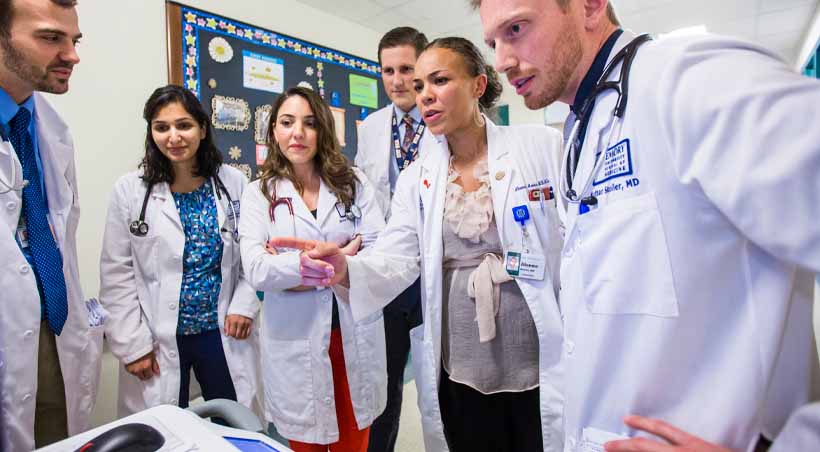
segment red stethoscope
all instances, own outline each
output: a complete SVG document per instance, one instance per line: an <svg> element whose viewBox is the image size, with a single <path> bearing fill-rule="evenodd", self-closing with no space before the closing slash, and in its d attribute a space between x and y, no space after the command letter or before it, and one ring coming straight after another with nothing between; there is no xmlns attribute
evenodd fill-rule
<svg viewBox="0 0 820 452"><path fill-rule="evenodd" d="M271 221L275 224L275 208L283 204L287 206L288 212L293 222L294 211L291 197L284 197L282 198L276 197L271 203L269 207L269 216Z"/></svg>

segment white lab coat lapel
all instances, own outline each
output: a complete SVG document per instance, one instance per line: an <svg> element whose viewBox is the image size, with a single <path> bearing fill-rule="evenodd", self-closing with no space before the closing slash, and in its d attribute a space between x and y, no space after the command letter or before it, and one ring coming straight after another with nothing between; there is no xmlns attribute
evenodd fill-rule
<svg viewBox="0 0 820 452"><path fill-rule="evenodd" d="M513 207L508 205L510 187L513 180L516 176L514 173L514 169L510 163L511 157L506 146L498 142L497 137L498 129L493 123L485 118L487 126L486 130L488 145L488 166L495 219L499 237L506 237L508 234L504 220L507 209Z"/></svg>
<svg viewBox="0 0 820 452"><path fill-rule="evenodd" d="M165 215L172 225L176 226L182 233L183 238L184 236L184 231L176 204L168 183L156 183L152 189L151 196L157 203L161 203L160 211Z"/></svg>
<svg viewBox="0 0 820 452"><path fill-rule="evenodd" d="M335 206L338 201L335 195L331 192L323 180L320 183L320 187L319 196L317 202L317 209L316 224L319 231L329 231L340 222L336 219L340 217Z"/></svg>
<svg viewBox="0 0 820 452"><path fill-rule="evenodd" d="M37 130L37 141L43 169L43 179L45 184L49 213L58 244L61 248L65 237L66 224L69 212L74 202L74 195L76 191L69 181L67 172L73 158L73 151L67 129L63 127L55 127L49 128L43 125L48 124L62 125L58 118L54 117L54 112L40 102L39 98L35 95L35 120L38 125Z"/></svg>
<svg viewBox="0 0 820 452"><path fill-rule="evenodd" d="M392 139L392 120L394 109L393 104L390 104L388 112L381 128L379 134L375 143L386 143L388 146L386 154L386 158L382 157L375 159L374 170L374 174L384 175L384 180L387 181L389 192L389 178L390 166L392 163L392 159L395 159L394 150L394 145Z"/></svg>
<svg viewBox="0 0 820 452"><path fill-rule="evenodd" d="M422 250L423 270L422 279L433 283L422 283L423 290L427 291L426 300L441 299L442 279L441 271L443 259L443 248L442 233L444 208L450 155L445 137L436 137L435 147L428 150L421 162L422 166L418 184L422 222L422 235L420 239L420 249ZM424 329L424 336L433 343L433 362L436 367L435 376L440 375L441 337L441 303L428 303L423 307Z"/></svg>

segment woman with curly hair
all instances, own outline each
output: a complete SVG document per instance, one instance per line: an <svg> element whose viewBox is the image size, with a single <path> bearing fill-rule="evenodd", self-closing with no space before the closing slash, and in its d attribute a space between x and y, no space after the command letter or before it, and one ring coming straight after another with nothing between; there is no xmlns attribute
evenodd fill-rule
<svg viewBox="0 0 820 452"><path fill-rule="evenodd" d="M265 293L261 331L261 361L265 384L265 414L296 452L336 450L350 452L367 451L369 425L384 410L386 397L386 362L383 321L381 311L355 323L348 305L337 304L334 289L301 286L300 251L266 246L271 238L288 236L317 241L331 241L339 245L347 255L355 255L361 248L374 242L384 223L374 192L363 173L352 167L342 153L334 129L334 121L329 108L313 90L295 87L280 95L273 104L269 123L270 139L269 155L261 168L261 178L251 184L242 199L243 209L240 230L242 259L252 286Z"/></svg>

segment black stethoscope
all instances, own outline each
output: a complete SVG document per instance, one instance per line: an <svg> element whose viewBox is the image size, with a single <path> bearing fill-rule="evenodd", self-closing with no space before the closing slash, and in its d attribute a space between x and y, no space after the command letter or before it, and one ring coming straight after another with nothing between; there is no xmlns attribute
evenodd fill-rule
<svg viewBox="0 0 820 452"><path fill-rule="evenodd" d="M10 141L5 138L7 137L2 137L2 142L0 145L7 146L7 150L9 151L9 177L8 182L0 178L0 184L2 184L3 188L0 192L0 194L5 194L13 191L17 191L21 192L28 185L29 181L22 178L18 181L15 161L13 156L15 151L11 145Z"/></svg>
<svg viewBox="0 0 820 452"><path fill-rule="evenodd" d="M129 228L132 235L139 237L145 237L148 233L150 229L148 224L145 220L145 216L148 202L154 184L149 184L146 191L138 220L131 221ZM218 175L214 175L213 180L216 186L216 193L218 201L221 202L221 198L220 192L224 193L227 199L233 223L233 228L232 235L235 242L239 242L238 227L238 215L231 196ZM229 232L226 228L221 228L221 232Z"/></svg>
<svg viewBox="0 0 820 452"><path fill-rule="evenodd" d="M643 34L634 39L616 54L607 66L598 82L583 104L579 114L568 137L563 156L562 174L559 178L559 191L565 203L577 203L583 206L589 207L597 205L598 199L589 193L594 180L601 168L605 159L601 158L596 154L594 167L584 183L580 192L574 189L573 181L578 165L580 150L575 148L575 144L580 128L580 124L585 121L592 110L597 97L609 90L614 90L619 95L612 114L611 128L605 150L610 148L616 129L619 136L622 128L624 115L628 100L628 81L632 63L639 47L653 38L649 34ZM615 67L622 62L619 79L611 81L608 80Z"/></svg>

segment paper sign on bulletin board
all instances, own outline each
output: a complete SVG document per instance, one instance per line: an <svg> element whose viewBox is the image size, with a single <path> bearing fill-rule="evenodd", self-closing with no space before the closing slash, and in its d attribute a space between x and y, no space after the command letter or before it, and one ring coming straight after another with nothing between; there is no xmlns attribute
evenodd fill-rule
<svg viewBox="0 0 820 452"><path fill-rule="evenodd" d="M376 109L378 106L378 81L379 80L355 74L349 74L350 92L350 104Z"/></svg>
<svg viewBox="0 0 820 452"><path fill-rule="evenodd" d="M197 96L214 122L216 144L222 152L225 162L240 169L253 180L266 156L269 137L267 122L270 116L270 106L279 94L294 86L304 86L317 92L331 108L336 127L336 133L345 155L352 161L357 150L356 125L371 113L390 102L380 82L380 68L378 63L306 41L215 14L171 2L166 2L169 56L169 78L171 83L183 85Z"/></svg>

